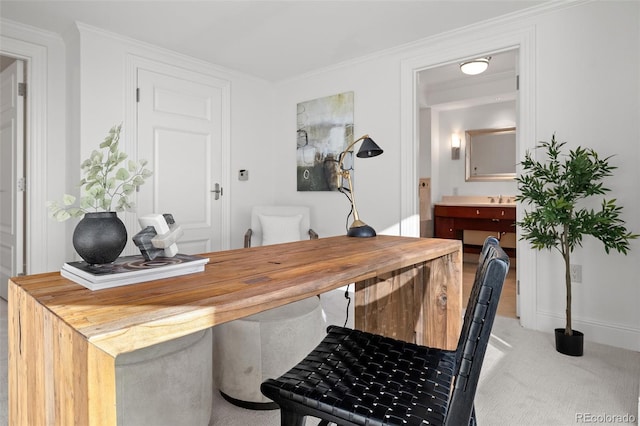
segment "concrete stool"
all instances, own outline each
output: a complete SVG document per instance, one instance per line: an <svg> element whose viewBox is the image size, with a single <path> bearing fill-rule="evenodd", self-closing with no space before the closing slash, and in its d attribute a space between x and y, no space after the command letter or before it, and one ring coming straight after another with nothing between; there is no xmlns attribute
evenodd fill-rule
<svg viewBox="0 0 640 426"><path fill-rule="evenodd" d="M314 296L306 299L260 313L241 319L218 325L213 328L213 348L214 382L224 398L235 405L251 409L278 409L277 405L263 395L260 390L261 383L267 378L275 378L287 371L305 357L322 339L326 333L326 323L319 297Z"/></svg>
<svg viewBox="0 0 640 426"><path fill-rule="evenodd" d="M119 426L201 425L205 426L209 424L212 407L212 364L211 360L212 342L211 328L192 334L118 356L116 360L116 382L117 422Z"/></svg>

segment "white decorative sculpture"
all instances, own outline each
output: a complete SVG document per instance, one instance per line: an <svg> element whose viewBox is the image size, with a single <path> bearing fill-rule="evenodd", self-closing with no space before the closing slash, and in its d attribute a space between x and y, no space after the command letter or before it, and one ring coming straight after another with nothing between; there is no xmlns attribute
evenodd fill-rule
<svg viewBox="0 0 640 426"><path fill-rule="evenodd" d="M133 237L133 241L140 250L143 257L147 260L152 260L157 257L173 257L178 253L177 240L185 233L180 226L176 224L171 214L151 214L139 217L139 222L142 228L140 232Z"/></svg>

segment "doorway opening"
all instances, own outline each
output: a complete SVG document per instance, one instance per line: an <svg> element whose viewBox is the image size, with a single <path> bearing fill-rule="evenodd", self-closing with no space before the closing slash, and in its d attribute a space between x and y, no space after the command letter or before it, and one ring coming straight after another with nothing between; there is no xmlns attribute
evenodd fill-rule
<svg viewBox="0 0 640 426"><path fill-rule="evenodd" d="M420 237L441 236L434 230L433 207L445 197L449 200L459 200L462 206L472 200L496 200L511 199L517 194L517 186L513 178L499 179L470 179L468 155L470 148L466 135L467 131L481 129L498 129L515 127L518 132L518 93L517 89L518 65L518 49L511 49L490 54L489 68L481 74L470 76L461 72L458 61L417 71L416 88L416 99L418 150L416 169L421 182L426 179L430 179L430 192L425 194L430 200L423 200L420 193L421 218L420 223ZM511 268L504 286L498 311L498 315L518 318L516 239L515 229L506 233L489 229L483 230L481 225L473 223L466 229L456 232L458 238L462 238L464 246L463 283L463 300L467 300L474 278L478 258L476 249L490 235L498 237L511 256ZM511 150L495 150L487 153L494 162L513 165L518 163L516 146ZM453 138L458 140L459 154L453 156ZM427 204L429 212L422 212ZM515 205L512 209L515 218Z"/></svg>

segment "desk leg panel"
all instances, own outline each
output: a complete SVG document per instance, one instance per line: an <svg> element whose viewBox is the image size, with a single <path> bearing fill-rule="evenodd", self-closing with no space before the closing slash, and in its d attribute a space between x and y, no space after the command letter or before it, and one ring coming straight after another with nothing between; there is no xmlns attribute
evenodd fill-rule
<svg viewBox="0 0 640 426"><path fill-rule="evenodd" d="M18 287L10 283L9 308L9 424L68 425L115 425L115 359L90 344L87 340Z"/></svg>
<svg viewBox="0 0 640 426"><path fill-rule="evenodd" d="M36 361L43 359L41 341L43 322L43 312L37 308L36 303L18 287L9 280L8 301L8 360L9 364L8 379L8 404L9 424L16 425L38 424L43 425L48 424L44 401L44 364Z"/></svg>
<svg viewBox="0 0 640 426"><path fill-rule="evenodd" d="M424 292L422 299L422 328L417 331L419 344L451 350L456 349L462 325L462 252L456 252L427 262L425 268L425 279Z"/></svg>
<svg viewBox="0 0 640 426"><path fill-rule="evenodd" d="M355 328L397 339L455 351L462 323L462 285L461 252L457 252L356 283L355 302Z"/></svg>
<svg viewBox="0 0 640 426"><path fill-rule="evenodd" d="M82 406L88 407L89 424L92 426L105 425L117 425L116 390L115 360L112 356L92 345L87 345L88 352L87 363L88 375L87 373L88 381L87 385L89 398L88 403Z"/></svg>
<svg viewBox="0 0 640 426"><path fill-rule="evenodd" d="M355 328L361 330L409 342L416 342L416 327L418 320L417 316L420 310L415 307L416 290L421 287L423 280L423 265L415 265L398 270L356 283L355 288L355 316L354 320Z"/></svg>

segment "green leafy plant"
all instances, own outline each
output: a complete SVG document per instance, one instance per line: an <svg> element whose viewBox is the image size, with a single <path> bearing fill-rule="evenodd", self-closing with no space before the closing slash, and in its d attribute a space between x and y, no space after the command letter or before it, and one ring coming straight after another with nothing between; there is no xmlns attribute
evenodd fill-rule
<svg viewBox="0 0 640 426"><path fill-rule="evenodd" d="M565 335L572 335L571 301L572 297L571 286L570 255L577 246L582 246L583 235L590 235L601 241L607 254L613 249L626 255L629 250L629 242L639 236L626 230L624 221L620 217L622 208L616 205L616 199L603 199L600 210L595 211L584 206L584 200L592 196L604 194L610 190L603 186L602 179L612 175L616 167L609 164L610 157L602 158L592 149L578 147L567 154L562 154L562 149L566 142L557 142L554 134L550 142L541 141L537 149L544 149L546 158L542 161L535 160L530 152L526 152L525 159L521 163L523 171L516 179L519 192L515 199L532 207L525 212L523 219L517 223L521 231L521 239L529 241L532 247L539 250L552 248L558 250L563 257L565 266L566 304L566 316Z"/></svg>
<svg viewBox="0 0 640 426"><path fill-rule="evenodd" d="M99 146L100 150L93 150L89 157L81 163L81 170L84 176L80 182L80 187L84 189L79 201L72 195L64 194L62 202L49 202L48 206L51 217L59 221L64 221L72 217L79 217L90 211L133 211L136 204L130 201L129 196L152 175L151 171L145 168L147 161L143 160L136 162L130 159L124 167L124 163L128 157L126 153L118 151L122 124L112 127L104 140Z"/></svg>

